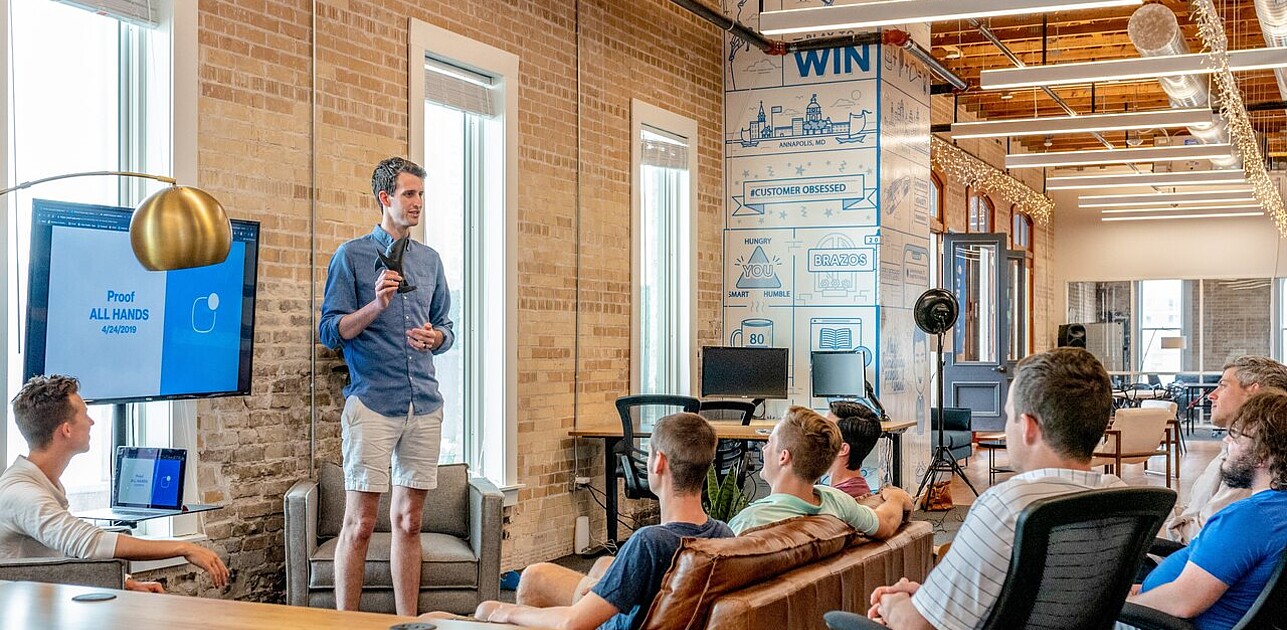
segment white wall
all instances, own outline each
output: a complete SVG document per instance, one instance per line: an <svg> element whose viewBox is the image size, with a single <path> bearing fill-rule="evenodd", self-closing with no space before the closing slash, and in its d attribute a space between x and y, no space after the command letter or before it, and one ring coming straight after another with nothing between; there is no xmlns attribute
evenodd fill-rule
<svg viewBox="0 0 1287 630"><path fill-rule="evenodd" d="M1146 221L1101 222L1098 211L1077 209L1075 191L1053 191L1051 195L1057 203L1054 218L1055 260L1055 308L1052 327L1064 321L1059 314L1067 312L1066 284L1071 281L1094 281L1147 279L1258 278L1287 276L1287 240L1281 239L1272 220L1267 217ZM1282 189L1285 174L1277 173Z"/></svg>

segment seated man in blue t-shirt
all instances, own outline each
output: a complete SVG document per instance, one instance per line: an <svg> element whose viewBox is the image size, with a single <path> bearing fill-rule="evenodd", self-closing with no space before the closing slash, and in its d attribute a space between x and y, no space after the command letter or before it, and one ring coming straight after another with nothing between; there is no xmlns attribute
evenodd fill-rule
<svg viewBox="0 0 1287 630"><path fill-rule="evenodd" d="M835 423L804 407L792 405L777 424L762 448L764 460L760 475L769 484L772 494L749 504L730 521L729 526L739 534L749 529L797 516L830 515L847 522L858 531L873 538L884 539L894 534L902 523L904 512L912 511L913 499L904 491L892 486L881 488L882 503L874 509L858 503L843 491L829 486L815 485L838 455L842 440L841 434Z"/></svg>
<svg viewBox="0 0 1287 630"><path fill-rule="evenodd" d="M1287 393L1268 389L1249 398L1231 421L1226 438L1228 454L1220 469L1225 483L1232 488L1251 488L1252 496L1235 502L1214 514L1197 536L1187 547L1169 556L1153 570L1128 601L1183 618L1191 618L1199 629L1232 628L1244 615L1260 595L1287 545Z"/></svg>
<svg viewBox="0 0 1287 630"><path fill-rule="evenodd" d="M491 601L480 604L475 614L478 619L515 625L580 629L634 630L641 626L683 537L717 538L730 537L734 534L724 522L708 518L701 501L703 485L716 450L716 438L713 430L703 418L693 413L677 413L663 418L655 425L650 441L648 468L648 486L660 499L661 525L642 527L631 536L597 582L573 570L547 563L534 564L523 572L517 594L518 605Z"/></svg>

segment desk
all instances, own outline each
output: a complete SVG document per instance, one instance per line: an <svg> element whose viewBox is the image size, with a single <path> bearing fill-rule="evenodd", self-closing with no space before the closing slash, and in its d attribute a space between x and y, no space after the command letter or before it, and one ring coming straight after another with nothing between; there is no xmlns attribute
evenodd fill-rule
<svg viewBox="0 0 1287 630"><path fill-rule="evenodd" d="M221 630L342 628L356 630L387 630L392 625L417 621L412 618L365 612L341 612L333 610L171 595L163 595L97 588L25 582L0 582L0 628L39 628L43 630L81 630L90 628L108 630L137 630L141 628L197 628ZM450 620L432 620L439 630L504 630L515 626ZM116 599L98 602L73 602L72 596L93 592L106 592L116 595Z"/></svg>
<svg viewBox="0 0 1287 630"><path fill-rule="evenodd" d="M569 432L570 437L600 439L604 442L605 499L605 512L607 516L607 539L617 543L618 523L618 508L617 504L619 472L615 450L623 435L621 423L604 425L575 429ZM775 422L754 421L748 425L718 422L711 423L717 438L750 441L766 441ZM892 449L892 466L891 477L894 485L901 485L901 433L917 424L913 421L881 422L882 436L890 438ZM638 432L637 436L643 438L651 436L649 432Z"/></svg>

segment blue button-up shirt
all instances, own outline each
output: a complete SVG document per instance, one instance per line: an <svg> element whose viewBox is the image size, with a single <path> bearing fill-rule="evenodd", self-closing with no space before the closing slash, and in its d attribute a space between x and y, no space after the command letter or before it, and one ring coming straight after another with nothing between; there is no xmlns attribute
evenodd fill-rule
<svg viewBox="0 0 1287 630"><path fill-rule="evenodd" d="M350 373L350 383L344 390L344 396L357 396L366 407L386 417L404 417L412 405L417 416L435 411L443 405L432 357L450 349L454 342L453 322L449 319L450 295L439 253L427 246L411 240L403 258L403 276L416 290L395 295L390 305L353 339L343 340L339 330L340 318L358 310L375 299L375 282L382 269L377 254L388 250L394 239L377 224L370 234L344 243L337 250L330 262L319 324L321 342L333 349L342 348ZM405 332L428 322L444 335L443 342L431 353L410 348Z"/></svg>

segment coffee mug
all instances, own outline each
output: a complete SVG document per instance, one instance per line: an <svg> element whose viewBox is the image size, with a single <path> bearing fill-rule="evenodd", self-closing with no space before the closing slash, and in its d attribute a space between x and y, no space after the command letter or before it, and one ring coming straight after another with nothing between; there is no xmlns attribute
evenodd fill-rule
<svg viewBox="0 0 1287 630"><path fill-rule="evenodd" d="M759 318L749 318L741 321L741 327L733 331L730 337L730 343L735 346L754 347L773 347L773 329L774 323L771 319Z"/></svg>

